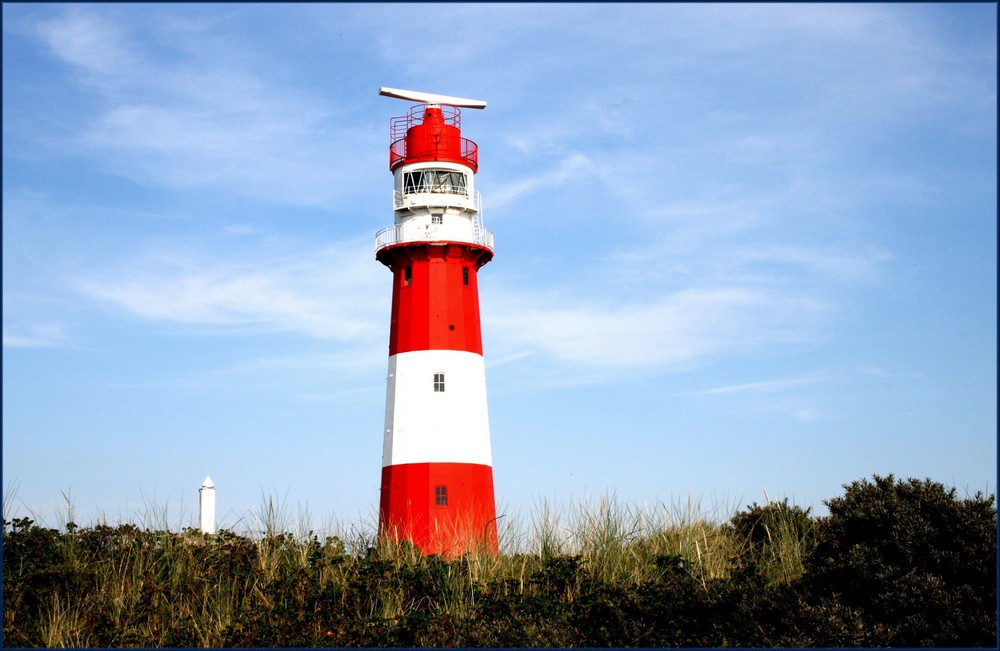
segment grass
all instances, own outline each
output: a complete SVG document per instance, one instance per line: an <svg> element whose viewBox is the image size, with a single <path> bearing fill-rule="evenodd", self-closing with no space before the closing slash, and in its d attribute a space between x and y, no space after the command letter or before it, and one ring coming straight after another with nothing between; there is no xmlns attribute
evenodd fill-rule
<svg viewBox="0 0 1000 651"><path fill-rule="evenodd" d="M116 644L223 646L253 618L246 613L278 611L292 602L301 604L306 591L331 597L334 606L351 609L359 621L396 621L422 613L461 619L475 616L490 585L519 600L545 595L548 587L538 578L555 558L577 558L593 580L618 587L635 587L651 580L659 573L655 558L668 554L687 558L691 572L702 585L725 574L734 545L724 527L690 506L680 515L661 505L648 511L610 497L561 510L541 501L529 522L513 517L502 517L498 529L502 554L474 550L451 562L425 558L409 543L377 539L375 525L344 527L321 536L313 532L311 515L301 506L293 521L283 500L263 495L261 505L236 522L241 528L207 536L192 528L170 531L166 508L149 504L136 524L79 526L70 493L64 491L59 531L40 529L34 545L59 556L58 576L74 578L64 588L43 583L33 594L11 594L6 597L4 629L7 639L53 647L86 646L112 642ZM22 611L11 599L37 599L39 616L36 629L29 634L18 626ZM10 532L25 531L27 519L10 522ZM323 639L328 631L303 631L308 640ZM571 601L579 586L567 585L565 595ZM8 509L16 498L7 494L3 502ZM84 590L72 590L73 581Z"/></svg>
<svg viewBox="0 0 1000 651"><path fill-rule="evenodd" d="M880 645L879 628L864 629L855 610L800 589L815 541L815 519L796 507L775 500L743 510L703 507L696 501L648 506L625 503L613 496L561 506L540 500L526 518L508 513L497 521L501 554L476 549L454 558L424 556L409 543L379 538L375 522L348 525L334 522L317 534L307 508L299 507L293 517L284 501L268 495L233 527L208 536L193 528L169 529L165 508L153 507L134 524L77 526L71 496L65 492L60 529L48 529L22 517L4 521L4 640L8 645L60 647L125 646L474 646L802 646L820 640L830 646ZM16 487L4 495L5 513L16 501Z"/></svg>

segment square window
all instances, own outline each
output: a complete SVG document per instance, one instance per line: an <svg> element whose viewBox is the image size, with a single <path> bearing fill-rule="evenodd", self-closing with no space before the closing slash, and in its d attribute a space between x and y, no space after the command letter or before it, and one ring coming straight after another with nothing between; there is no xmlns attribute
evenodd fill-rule
<svg viewBox="0 0 1000 651"><path fill-rule="evenodd" d="M441 214L432 214L431 219L431 223L434 224L442 224L443 222L443 215Z"/></svg>
<svg viewBox="0 0 1000 651"><path fill-rule="evenodd" d="M443 485L435 486L435 506L447 506L447 487Z"/></svg>
<svg viewBox="0 0 1000 651"><path fill-rule="evenodd" d="M433 377L433 388L434 392L445 392L445 382L444 373L435 373Z"/></svg>

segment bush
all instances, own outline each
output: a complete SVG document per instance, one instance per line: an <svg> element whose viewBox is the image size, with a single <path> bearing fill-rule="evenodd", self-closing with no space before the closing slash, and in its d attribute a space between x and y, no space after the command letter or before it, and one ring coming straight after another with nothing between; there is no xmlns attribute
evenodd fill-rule
<svg viewBox="0 0 1000 651"><path fill-rule="evenodd" d="M134 526L46 529L24 518L4 523L4 642L12 646L409 647L751 646L756 647L995 645L996 515L993 496L960 500L938 483L877 478L848 485L845 496L828 501L830 516L818 520L786 501L750 506L721 526L702 522L657 528L619 527L626 516L610 508L583 522L578 550L549 548L538 554L423 556L412 545L380 542L377 546L269 531L249 539L225 530L213 535L141 530Z"/></svg>
<svg viewBox="0 0 1000 651"><path fill-rule="evenodd" d="M957 499L955 490L929 480L896 481L893 476L875 477L873 483L863 480L847 485L845 495L827 502L831 514L819 522L819 540L812 554L805 583L814 607L848 615L846 619L862 624L862 644L876 646L996 646L996 511L993 496L985 497L980 493L969 499Z"/></svg>
<svg viewBox="0 0 1000 651"><path fill-rule="evenodd" d="M810 553L815 541L814 520L809 516L810 510L790 505L786 499L781 502L770 502L765 507L753 503L748 509L733 516L730 521L731 531L744 546L737 558L740 569L760 572L772 582L789 583L802 575L805 557Z"/></svg>
<svg viewBox="0 0 1000 651"><path fill-rule="evenodd" d="M86 576L80 572L80 567L69 554L61 533L56 530L37 526L27 517L4 522L3 573L4 607L4 641L9 645L39 645L47 634L39 617L18 615L22 613L37 613L61 607L60 595L74 589L79 593L87 591Z"/></svg>

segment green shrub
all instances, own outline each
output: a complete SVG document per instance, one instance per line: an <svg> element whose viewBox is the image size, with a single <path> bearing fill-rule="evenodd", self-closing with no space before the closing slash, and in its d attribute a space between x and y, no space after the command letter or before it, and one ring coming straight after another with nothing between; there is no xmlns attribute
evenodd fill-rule
<svg viewBox="0 0 1000 651"><path fill-rule="evenodd" d="M656 526L639 511L621 511L609 501L555 546L554 528L542 529L533 553L471 554L455 558L422 555L409 543L294 535L268 527L264 534L245 537L226 530L213 534L143 530L131 525L46 529L24 518L4 523L4 642L11 646L408 647L669 647L686 646L815 647L929 645L991 646L995 643L996 513L992 496L957 500L954 491L928 481L897 482L890 477L852 483L844 496L829 501L830 515L818 520L786 501L750 506L721 526L696 518Z"/></svg>
<svg viewBox="0 0 1000 651"><path fill-rule="evenodd" d="M38 526L27 517L4 522L3 566L4 614L4 641L8 646L41 645L42 633L41 617L34 615L47 609L67 583L76 583L77 578L61 534L56 530Z"/></svg>
<svg viewBox="0 0 1000 651"><path fill-rule="evenodd" d="M955 490L929 480L896 481L893 476L875 477L872 483L862 479L847 486L845 495L827 502L831 514L819 522L819 541L810 558L806 584L813 607L840 612L851 626L861 625L862 644L877 646L996 646L996 511L993 496L985 497L980 493L969 499L957 499Z"/></svg>
<svg viewBox="0 0 1000 651"><path fill-rule="evenodd" d="M727 639L719 624L723 620L730 620L734 613L721 613L720 608L720 587L728 582L718 579L703 581L689 559L679 555L668 554L657 556L654 560L658 573L657 578L641 586L637 592L641 608L638 617L644 626L643 636L636 644L640 646L673 647L722 646L728 641L732 644L738 644Z"/></svg>
<svg viewBox="0 0 1000 651"><path fill-rule="evenodd" d="M762 573L771 581L787 583L801 577L805 557L809 554L815 542L814 521L809 515L811 510L788 504L787 498L781 502L771 502L764 506L758 506L755 501L748 509L733 516L730 521L731 531L742 548L736 560L740 569L751 570Z"/></svg>

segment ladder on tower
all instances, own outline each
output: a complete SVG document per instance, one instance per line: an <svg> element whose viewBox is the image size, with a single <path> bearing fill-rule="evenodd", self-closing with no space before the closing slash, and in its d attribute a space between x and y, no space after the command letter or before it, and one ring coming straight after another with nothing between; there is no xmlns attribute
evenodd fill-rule
<svg viewBox="0 0 1000 651"><path fill-rule="evenodd" d="M483 229L481 221L478 215L473 218L473 234L474 242L478 244L483 244Z"/></svg>
<svg viewBox="0 0 1000 651"><path fill-rule="evenodd" d="M472 219L474 241L478 244L486 244L487 235L488 231L483 227L482 211L483 209L481 196L477 191L476 196L477 210ZM491 241L488 245L492 248L492 245Z"/></svg>

